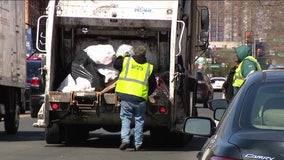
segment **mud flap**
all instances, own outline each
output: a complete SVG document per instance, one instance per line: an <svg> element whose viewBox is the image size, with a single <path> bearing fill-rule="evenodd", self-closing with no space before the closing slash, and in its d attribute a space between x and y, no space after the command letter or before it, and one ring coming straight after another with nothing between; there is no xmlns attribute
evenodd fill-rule
<svg viewBox="0 0 284 160"><path fill-rule="evenodd" d="M38 118L36 123L33 123L33 127L44 128L47 126L45 122L45 106L44 108L45 104L44 102L41 106L41 107L38 113Z"/></svg>

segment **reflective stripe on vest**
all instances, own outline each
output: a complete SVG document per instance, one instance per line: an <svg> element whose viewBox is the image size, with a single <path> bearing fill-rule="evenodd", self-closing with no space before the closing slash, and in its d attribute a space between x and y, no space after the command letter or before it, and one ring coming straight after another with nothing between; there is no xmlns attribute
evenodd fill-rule
<svg viewBox="0 0 284 160"><path fill-rule="evenodd" d="M137 63L132 57L125 57L123 63L123 67L116 84L116 88L115 91L121 93L132 95L143 98L143 99L147 100L148 98L148 80L151 74L154 66L148 63L142 64Z"/></svg>
<svg viewBox="0 0 284 160"><path fill-rule="evenodd" d="M241 72L242 65L244 61L245 60L249 60L255 63L257 68L257 71L260 71L261 69L261 67L257 60L253 57L251 56L249 56L245 58L239 65L235 71L234 78L233 87L240 87L243 83L245 79Z"/></svg>

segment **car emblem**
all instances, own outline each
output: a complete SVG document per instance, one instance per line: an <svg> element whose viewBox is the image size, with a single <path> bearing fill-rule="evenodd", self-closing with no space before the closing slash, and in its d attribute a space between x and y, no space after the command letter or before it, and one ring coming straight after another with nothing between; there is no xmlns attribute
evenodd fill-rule
<svg viewBox="0 0 284 160"><path fill-rule="evenodd" d="M267 156L259 155L251 154L247 154L246 153L245 158L254 159L267 160L273 160L276 158Z"/></svg>

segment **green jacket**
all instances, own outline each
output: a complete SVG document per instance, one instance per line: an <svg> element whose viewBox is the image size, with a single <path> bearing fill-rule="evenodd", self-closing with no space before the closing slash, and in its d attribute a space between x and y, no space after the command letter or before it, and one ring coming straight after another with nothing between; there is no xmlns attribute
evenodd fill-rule
<svg viewBox="0 0 284 160"><path fill-rule="evenodd" d="M250 47L246 45L244 45L237 47L235 50L237 55L240 62L242 62L241 73L244 78L246 78L248 74L252 72L253 71L257 71L258 69L258 65L259 65L258 61L256 64L255 62L248 59L244 59L247 58L249 56L251 56L251 51Z"/></svg>
<svg viewBox="0 0 284 160"><path fill-rule="evenodd" d="M247 76L252 72L261 70L261 66L260 65L254 57L250 56L251 54L251 50L247 45L243 45L241 46L236 48L236 50L237 56L240 62L241 62L236 70L234 77L233 88L234 86L234 93L236 93L238 89L242 84Z"/></svg>

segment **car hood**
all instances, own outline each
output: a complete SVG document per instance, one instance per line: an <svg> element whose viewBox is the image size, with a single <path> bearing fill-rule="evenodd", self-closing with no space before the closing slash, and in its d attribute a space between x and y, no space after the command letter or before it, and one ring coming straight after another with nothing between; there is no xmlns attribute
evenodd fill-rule
<svg viewBox="0 0 284 160"><path fill-rule="evenodd" d="M242 130L233 134L229 141L231 143L235 145L240 149L242 156L244 160L280 160L284 159L284 131L242 131Z"/></svg>

